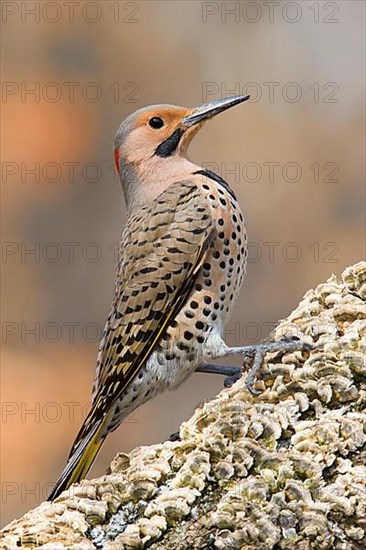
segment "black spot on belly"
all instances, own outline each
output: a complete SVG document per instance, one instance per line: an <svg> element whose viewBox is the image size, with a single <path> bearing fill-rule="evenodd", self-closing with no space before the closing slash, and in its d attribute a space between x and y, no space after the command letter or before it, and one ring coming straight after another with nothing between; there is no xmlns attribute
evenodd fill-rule
<svg viewBox="0 0 366 550"><path fill-rule="evenodd" d="M178 342L177 344L177 348L181 351L189 351L190 348L181 342Z"/></svg>

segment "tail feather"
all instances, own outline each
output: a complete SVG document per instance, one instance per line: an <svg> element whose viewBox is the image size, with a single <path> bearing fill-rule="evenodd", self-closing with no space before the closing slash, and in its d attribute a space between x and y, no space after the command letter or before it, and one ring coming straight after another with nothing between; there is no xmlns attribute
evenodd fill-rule
<svg viewBox="0 0 366 550"><path fill-rule="evenodd" d="M56 484L48 497L47 501L52 501L59 496L61 492L68 489L73 483L78 482L86 476L96 457L99 450L103 443L106 436L100 436L104 424L100 422L93 426L93 427L78 444L74 452L70 457L65 468Z"/></svg>

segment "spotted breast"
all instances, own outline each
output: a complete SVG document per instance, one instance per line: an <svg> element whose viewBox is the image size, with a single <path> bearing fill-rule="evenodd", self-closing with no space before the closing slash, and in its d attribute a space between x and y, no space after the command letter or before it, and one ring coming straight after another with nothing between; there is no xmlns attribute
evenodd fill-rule
<svg viewBox="0 0 366 550"><path fill-rule="evenodd" d="M176 387L203 362L218 355L223 344L223 334L225 325L230 315L240 288L245 272L247 257L247 235L243 215L234 193L228 184L219 176L208 170L199 170L192 173L190 180L174 184L170 191L173 195L194 190L197 210L201 210L202 217L207 218L203 224L211 230L209 246L191 290L177 315L170 322L161 336L155 350L141 369L133 382L121 395L108 428L109 432L119 425L120 421L138 407L162 391ZM174 246L169 247L169 257L165 260L182 267L180 242L190 246L201 230L196 221L187 217L185 221L187 225L187 231L183 233L180 227L180 237L173 236ZM131 245L131 250L121 246L120 270L126 270L127 257L139 250L143 253L144 242L136 236L136 242L126 235L126 239ZM173 238L171 221L164 220L161 211L156 219L151 219L148 231L168 231L166 238ZM147 211L145 207L134 214L133 219L127 225L126 231L129 232L134 225L139 225ZM160 198L163 205L167 206L165 191ZM150 274L153 279L158 275L153 269ZM114 331L113 325L109 319L109 330ZM100 380L100 374L95 379ZM117 281L124 279L117 277Z"/></svg>

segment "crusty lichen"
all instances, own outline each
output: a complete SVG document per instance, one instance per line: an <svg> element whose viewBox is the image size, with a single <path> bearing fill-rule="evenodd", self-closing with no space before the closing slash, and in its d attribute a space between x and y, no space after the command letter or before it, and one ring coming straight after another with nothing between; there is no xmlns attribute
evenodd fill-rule
<svg viewBox="0 0 366 550"><path fill-rule="evenodd" d="M294 312L274 330L273 338L277 340L288 334L295 335L315 346L313 352L274 353L267 356L256 386L262 393L255 397L246 390L244 378L195 411L193 417L181 425L179 441L138 448L128 455L120 454L112 461L110 474L96 480L86 481L65 493L53 504L45 503L5 528L2 533L1 548L90 549L102 548L106 550L150 548L157 549L255 549L353 549L366 547L366 464L365 376L366 372L366 263L361 262L345 270L339 282L333 275L327 282L308 292Z"/></svg>

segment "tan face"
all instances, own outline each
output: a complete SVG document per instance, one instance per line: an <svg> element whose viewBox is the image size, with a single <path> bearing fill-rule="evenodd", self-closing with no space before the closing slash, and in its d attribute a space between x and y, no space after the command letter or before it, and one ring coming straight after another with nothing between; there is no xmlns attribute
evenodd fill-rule
<svg viewBox="0 0 366 550"><path fill-rule="evenodd" d="M135 164L152 158L159 150L159 146L164 149L169 148L169 144L177 140L178 144L173 154L178 155L184 154L190 142L202 125L202 122L190 127L183 125L183 119L192 113L195 109L189 109L180 107L168 106L154 109L154 108L138 113L133 121L129 132L122 146L123 151L118 152L123 155L125 160L129 163ZM180 134L179 139L176 133ZM165 143L170 139L170 143Z"/></svg>
<svg viewBox="0 0 366 550"><path fill-rule="evenodd" d="M116 134L115 143L115 163L120 179L126 202L129 211L152 201L173 182L182 181L201 168L189 161L186 156L187 147L195 135L207 120L232 107L247 100L250 96L238 96L206 103L197 108L188 108L164 104L145 107L128 116L121 124Z"/></svg>

